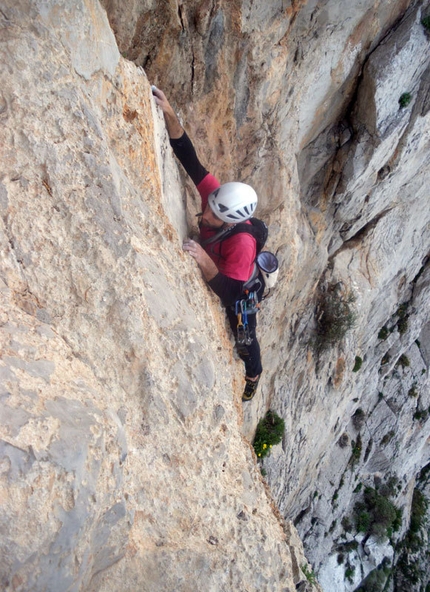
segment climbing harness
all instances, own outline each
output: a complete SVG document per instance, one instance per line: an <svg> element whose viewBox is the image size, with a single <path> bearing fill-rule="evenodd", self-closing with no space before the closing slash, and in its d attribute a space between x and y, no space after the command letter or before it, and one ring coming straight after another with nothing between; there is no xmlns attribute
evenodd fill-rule
<svg viewBox="0 0 430 592"><path fill-rule="evenodd" d="M264 299L263 292L270 289L275 285L279 271L279 265L277 257L269 251L262 251L268 236L268 228L264 222L254 217L249 217L250 224L237 223L231 226L224 227L200 244L204 247L220 243L236 234L243 232L250 234L255 238L257 255L254 261L253 271L250 278L243 285L243 294L231 308L235 311L237 322L236 342L238 346L250 346L253 341L248 323L248 315L255 314L260 310L259 300ZM217 256L222 257L221 250Z"/></svg>

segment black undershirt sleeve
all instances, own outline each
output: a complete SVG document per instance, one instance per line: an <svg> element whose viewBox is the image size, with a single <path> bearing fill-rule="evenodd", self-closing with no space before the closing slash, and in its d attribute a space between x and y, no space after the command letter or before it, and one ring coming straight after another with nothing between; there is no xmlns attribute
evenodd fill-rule
<svg viewBox="0 0 430 592"><path fill-rule="evenodd" d="M208 172L201 164L198 158L193 145L185 131L180 139L170 139L170 143L176 156L196 186L204 179ZM229 306L234 305L237 300L240 299L243 293L243 281L233 279L226 276L219 272L208 284L211 288L220 298L224 306Z"/></svg>
<svg viewBox="0 0 430 592"><path fill-rule="evenodd" d="M196 152L192 143L185 131L184 134L178 139L170 139L170 143L175 154L178 159L196 186L201 182L208 173L208 171L203 167L198 158Z"/></svg>
<svg viewBox="0 0 430 592"><path fill-rule="evenodd" d="M208 282L208 284L213 291L219 296L224 306L230 306L235 304L235 302L241 298L243 294L243 288L244 282L226 276L219 272L213 279Z"/></svg>

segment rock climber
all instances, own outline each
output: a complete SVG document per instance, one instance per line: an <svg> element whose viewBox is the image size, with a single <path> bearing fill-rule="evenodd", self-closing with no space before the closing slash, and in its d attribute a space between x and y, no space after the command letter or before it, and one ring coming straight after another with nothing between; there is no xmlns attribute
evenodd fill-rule
<svg viewBox="0 0 430 592"><path fill-rule="evenodd" d="M256 255L256 238L246 232L240 232L221 241L214 238L237 223L246 221L247 225L257 205L257 195L253 188L244 183L232 182L221 185L218 180L203 167L198 158L193 145L165 95L161 90L153 86L152 91L156 103L162 110L173 151L196 186L202 201L202 212L199 216L200 241L188 239L183 242L183 249L195 259L208 285L221 299L235 337L238 354L245 364L245 385L242 399L246 401L252 399L255 394L262 371L260 348L256 335L257 314L248 315L249 336L252 340L250 344L238 343L237 334L238 323L235 304L242 297L250 281L252 282L257 272L254 262ZM261 283L257 293L260 301L265 287Z"/></svg>

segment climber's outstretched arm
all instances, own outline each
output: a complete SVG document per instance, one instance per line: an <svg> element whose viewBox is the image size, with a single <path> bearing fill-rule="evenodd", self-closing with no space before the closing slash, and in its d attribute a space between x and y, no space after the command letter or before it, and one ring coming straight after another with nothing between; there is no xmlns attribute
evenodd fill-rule
<svg viewBox="0 0 430 592"><path fill-rule="evenodd" d="M160 107L163 112L169 137L172 139L179 139L184 134L184 130L180 123L176 114L170 104L165 95L161 90L154 86L151 87L151 88L156 104Z"/></svg>
<svg viewBox="0 0 430 592"><path fill-rule="evenodd" d="M203 167L198 158L192 142L182 127L176 115L163 92L159 89L153 86L152 91L156 102L163 112L167 129L170 139L170 143L176 156L196 186L198 186L204 178L208 175L208 171Z"/></svg>

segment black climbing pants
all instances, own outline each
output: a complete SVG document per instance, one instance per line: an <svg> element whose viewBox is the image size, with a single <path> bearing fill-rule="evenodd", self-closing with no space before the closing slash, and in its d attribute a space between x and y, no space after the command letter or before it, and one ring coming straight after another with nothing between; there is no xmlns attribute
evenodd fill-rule
<svg viewBox="0 0 430 592"><path fill-rule="evenodd" d="M256 334L257 320L257 314L248 315L248 319L249 333L252 338L252 343L249 345L239 345L237 342L237 316L231 306L226 308L226 310L228 319L236 341L236 348L240 358L244 361L246 376L252 378L259 376L262 372L262 368L260 350L260 346L258 342Z"/></svg>

